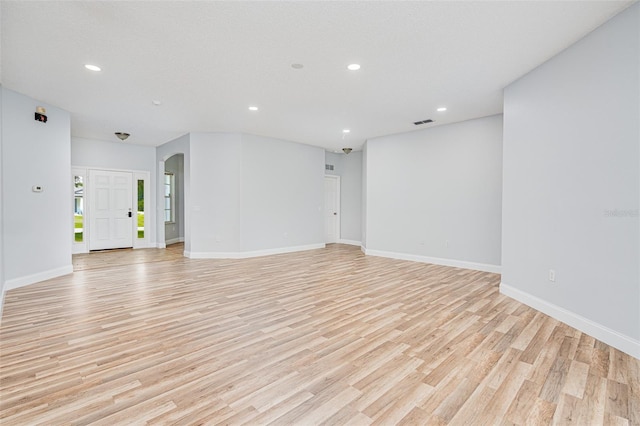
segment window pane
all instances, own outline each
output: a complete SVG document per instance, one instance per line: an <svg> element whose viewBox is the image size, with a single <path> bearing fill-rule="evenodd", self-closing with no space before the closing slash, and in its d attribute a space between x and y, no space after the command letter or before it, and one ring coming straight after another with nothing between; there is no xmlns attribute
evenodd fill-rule
<svg viewBox="0 0 640 426"><path fill-rule="evenodd" d="M74 242L83 242L83 220L84 218L83 213L84 207L83 203L84 187L83 176L74 176Z"/></svg>
<svg viewBox="0 0 640 426"><path fill-rule="evenodd" d="M174 187L175 183L175 179L173 173L165 172L165 184L164 188L165 192L164 197L165 195L165 222L172 222L175 216L174 211L175 205L174 196L175 191Z"/></svg>
<svg viewBox="0 0 640 426"><path fill-rule="evenodd" d="M138 180L137 185L137 238L144 238L144 180Z"/></svg>

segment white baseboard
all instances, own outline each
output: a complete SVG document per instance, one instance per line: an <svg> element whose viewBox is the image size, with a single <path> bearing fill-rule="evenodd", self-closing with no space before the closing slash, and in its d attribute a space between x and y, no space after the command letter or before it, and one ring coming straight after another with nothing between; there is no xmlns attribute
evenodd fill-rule
<svg viewBox="0 0 640 426"><path fill-rule="evenodd" d="M361 246L361 242L359 241L344 239L339 239L337 242L341 244L344 244L357 246Z"/></svg>
<svg viewBox="0 0 640 426"><path fill-rule="evenodd" d="M240 252L191 252L185 251L184 253L186 257L193 259L240 259L264 256L287 253L324 248L326 244L323 243L319 244L315 244L300 246L286 247L254 251Z"/></svg>
<svg viewBox="0 0 640 426"><path fill-rule="evenodd" d="M154 243L137 243L133 248L134 250L139 249L153 248L157 248L156 244Z"/></svg>
<svg viewBox="0 0 640 426"><path fill-rule="evenodd" d="M501 293L535 309L553 318L579 330L636 358L640 359L640 341L634 339L593 321L532 295L501 282L500 287Z"/></svg>
<svg viewBox="0 0 640 426"><path fill-rule="evenodd" d="M485 264L451 259L437 258L425 256L402 253L391 252L367 249L363 247L363 252L368 255L403 260L434 264L438 265L454 267L481 271L499 274L501 273L501 266L497 265Z"/></svg>
<svg viewBox="0 0 640 426"><path fill-rule="evenodd" d="M73 265L68 265L66 266L49 270L30 275L17 278L5 281L4 291L6 291L42 281L73 273Z"/></svg>
<svg viewBox="0 0 640 426"><path fill-rule="evenodd" d="M162 249L166 248L166 243L162 242L158 242L156 245L157 248Z"/></svg>
<svg viewBox="0 0 640 426"><path fill-rule="evenodd" d="M179 237L171 239L165 241L165 246L168 245L174 244L176 243L180 243L184 242L184 237Z"/></svg>

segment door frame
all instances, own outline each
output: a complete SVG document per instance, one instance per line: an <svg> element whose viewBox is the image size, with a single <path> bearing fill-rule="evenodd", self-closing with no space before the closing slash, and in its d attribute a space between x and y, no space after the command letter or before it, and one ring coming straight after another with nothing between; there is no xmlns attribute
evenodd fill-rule
<svg viewBox="0 0 640 426"><path fill-rule="evenodd" d="M327 226L328 218L326 214L327 210L326 205L324 207L324 235L325 243L339 243L341 238L341 205L340 201L341 197L341 177L338 175L333 175L325 174L325 182L327 178L335 181L336 189L336 207L337 215L336 232L336 236L335 241L331 242L326 241L327 237ZM325 193L325 201L326 199L326 191Z"/></svg>
<svg viewBox="0 0 640 426"><path fill-rule="evenodd" d="M99 167L71 166L71 186L73 189L74 176L78 175L83 177L84 186L83 199L83 242L78 243L73 240L72 247L72 254L89 253L90 218L91 220L90 201L91 195L88 190L89 184L89 170L94 170L112 172L124 172L132 174L132 205L136 215L132 223L133 249L155 247L151 242L151 227L155 222L152 217L154 210L152 205L151 180L151 172L140 170L133 170ZM137 238L137 180L144 180L144 238Z"/></svg>

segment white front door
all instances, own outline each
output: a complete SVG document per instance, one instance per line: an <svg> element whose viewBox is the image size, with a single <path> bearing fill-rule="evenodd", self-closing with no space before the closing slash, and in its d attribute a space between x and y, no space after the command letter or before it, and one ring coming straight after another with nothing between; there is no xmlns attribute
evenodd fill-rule
<svg viewBox="0 0 640 426"><path fill-rule="evenodd" d="M340 180L339 176L325 176L325 243L336 243L340 237L340 201Z"/></svg>
<svg viewBox="0 0 640 426"><path fill-rule="evenodd" d="M134 213L132 209L132 174L127 172L120 172L97 170L89 170L89 183L90 221L89 250L133 247L133 219Z"/></svg>

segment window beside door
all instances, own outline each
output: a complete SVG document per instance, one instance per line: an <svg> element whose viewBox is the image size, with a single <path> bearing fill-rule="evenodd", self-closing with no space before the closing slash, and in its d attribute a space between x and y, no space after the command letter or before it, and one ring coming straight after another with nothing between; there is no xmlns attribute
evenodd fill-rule
<svg viewBox="0 0 640 426"><path fill-rule="evenodd" d="M81 244L84 240L84 176L80 175L74 175L74 231L74 241Z"/></svg>
<svg viewBox="0 0 640 426"><path fill-rule="evenodd" d="M138 179L137 182L137 239L144 239L145 235L145 230L144 225L145 221L144 198L144 185L145 181L142 179Z"/></svg>

